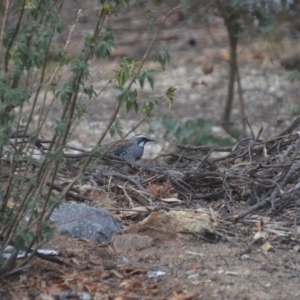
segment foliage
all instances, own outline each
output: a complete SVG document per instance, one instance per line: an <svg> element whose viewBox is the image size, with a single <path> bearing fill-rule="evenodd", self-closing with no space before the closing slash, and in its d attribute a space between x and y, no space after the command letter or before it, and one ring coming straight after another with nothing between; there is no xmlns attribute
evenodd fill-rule
<svg viewBox="0 0 300 300"><path fill-rule="evenodd" d="M150 115L155 105L166 99L171 107L175 94L175 88L169 88L164 96L147 96L144 101L139 101L139 91L135 84L143 88L146 82L155 89L155 70L143 68L145 58L139 61L127 57L123 59L113 77L109 76L106 87L99 92L94 89L93 85L85 83L92 78L88 64L91 59L109 59L112 50L117 47L113 30L107 22L107 15L113 14L118 15L129 2L128 0L100 0L101 9L93 33L85 35L84 48L76 58L70 58L65 50L72 37L72 33L77 24L78 19L70 28L69 38L64 47L53 49L51 43L54 36L65 30L59 16L59 12L65 0L51 0L17 1L9 0L7 6L1 4L0 15L1 25L0 36L0 155L8 166L2 166L0 172L1 183L0 194L0 276L13 274L24 267L43 243L52 237L54 228L49 222L49 217L76 181L84 180L84 171L92 169L91 156L101 157L105 151L101 143L107 132L123 136L120 123L116 117L120 108L125 107L128 111L133 109L145 119ZM88 113L89 105L95 101L100 101L102 92L112 84L119 92L115 102L115 108L105 130L101 135L89 158L83 162L77 175L62 191L55 191L54 185L58 171L68 167L64 159L64 150L76 121ZM60 106L61 115L53 124L53 135L46 150L42 148L40 136L54 103ZM164 68L170 61L170 57L165 47L156 58ZM4 258L4 251L8 245L13 245L13 253L8 260ZM21 262L17 262L17 252L23 250L26 258ZM157 32L143 57L147 57L157 36ZM68 68L70 75L63 80L62 74L64 68ZM46 106L46 98L51 92L53 96L51 104ZM30 107L29 113L23 114L25 104ZM37 124L33 122L33 116L38 116ZM42 103L41 107L36 103ZM34 153L39 149L38 154Z"/></svg>
<svg viewBox="0 0 300 300"><path fill-rule="evenodd" d="M155 62L159 62L161 65L164 70L167 64L168 65L170 63L171 59L171 57L169 53L168 52L166 47L163 47L162 51L153 55L153 61Z"/></svg>
<svg viewBox="0 0 300 300"><path fill-rule="evenodd" d="M171 135L171 136L176 138L176 143L183 144L201 145L224 146L229 146L233 144L232 140L228 138L219 137L212 133L212 124L208 121L201 118L194 120L189 119L185 121L178 120L174 118L169 117L165 115L161 115L158 119L151 123L150 129L154 131L158 130L159 128L163 128L166 132L165 136Z"/></svg>

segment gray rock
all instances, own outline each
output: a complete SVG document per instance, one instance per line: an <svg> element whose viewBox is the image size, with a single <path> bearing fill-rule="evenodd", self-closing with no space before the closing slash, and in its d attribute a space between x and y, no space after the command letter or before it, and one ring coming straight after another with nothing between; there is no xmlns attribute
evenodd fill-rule
<svg viewBox="0 0 300 300"><path fill-rule="evenodd" d="M61 205L52 213L51 218L53 221L57 222L59 231L60 233L67 234L75 238L86 238L96 243L102 243L110 239L113 234L119 234L122 228L120 223L116 221L113 217L107 210L103 209L95 208L87 206L83 204L70 203L66 203Z"/></svg>

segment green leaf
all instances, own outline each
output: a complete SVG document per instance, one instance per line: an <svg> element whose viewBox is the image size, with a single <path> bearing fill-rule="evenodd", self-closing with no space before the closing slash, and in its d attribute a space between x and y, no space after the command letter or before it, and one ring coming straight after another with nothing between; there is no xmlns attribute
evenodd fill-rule
<svg viewBox="0 0 300 300"><path fill-rule="evenodd" d="M110 133L112 137L116 132L122 139L123 134L119 119L116 119L113 125L110 129Z"/></svg>
<svg viewBox="0 0 300 300"><path fill-rule="evenodd" d="M89 100L94 96L98 95L97 94L93 87L93 85L88 86L90 87L86 87L83 89L84 93L88 95Z"/></svg>
<svg viewBox="0 0 300 300"><path fill-rule="evenodd" d="M172 87L170 87L166 92L166 96L169 103L169 108L170 112L172 110L174 98L177 96L176 93L176 88Z"/></svg>
<svg viewBox="0 0 300 300"><path fill-rule="evenodd" d="M120 94L116 97L119 103L121 103L127 100L127 97L125 92L124 92Z"/></svg>
<svg viewBox="0 0 300 300"><path fill-rule="evenodd" d="M154 89L154 75L156 71L157 70L151 69L148 70L142 69L140 73L139 80L139 82L141 87L143 89L145 80L147 80L151 88Z"/></svg>
<svg viewBox="0 0 300 300"><path fill-rule="evenodd" d="M114 41L114 37L111 29L107 24L103 29L99 42L96 44L94 53L97 58L100 59L100 58L109 59L111 54L112 49L117 48Z"/></svg>
<svg viewBox="0 0 300 300"><path fill-rule="evenodd" d="M127 112L129 112L132 106L133 102L128 100L127 102L126 100L126 108Z"/></svg>
<svg viewBox="0 0 300 300"><path fill-rule="evenodd" d="M148 76L148 78L147 78L151 88L152 88L153 91L154 87L154 77L152 76Z"/></svg>
<svg viewBox="0 0 300 300"><path fill-rule="evenodd" d="M159 62L161 65L163 70L164 70L166 66L170 64L171 59L171 55L168 52L167 48L164 45L163 48L159 53L153 55L153 61L155 62Z"/></svg>
<svg viewBox="0 0 300 300"><path fill-rule="evenodd" d="M115 133L115 131L116 131L114 127L111 127L109 130L111 136L113 137Z"/></svg>
<svg viewBox="0 0 300 300"><path fill-rule="evenodd" d="M62 86L58 90L56 94L56 97L60 96L61 103L64 105L65 105L70 102L72 96L76 94L76 92L73 88L70 81L65 82L67 83L62 84Z"/></svg>
<svg viewBox="0 0 300 300"><path fill-rule="evenodd" d="M124 90L125 89L121 86L115 85L114 88L120 92L123 92Z"/></svg>
<svg viewBox="0 0 300 300"><path fill-rule="evenodd" d="M133 106L136 113L137 113L139 109L139 105L138 105L137 101L133 101Z"/></svg>
<svg viewBox="0 0 300 300"><path fill-rule="evenodd" d="M129 57L123 57L122 60L124 63L130 64L134 63L134 59L133 59Z"/></svg>
<svg viewBox="0 0 300 300"><path fill-rule="evenodd" d="M60 136L64 136L67 129L67 123L65 121L57 120L56 119L56 124L54 130L56 135Z"/></svg>
<svg viewBox="0 0 300 300"><path fill-rule="evenodd" d="M87 62L84 61L80 59L73 59L72 61L71 70L77 78L78 77L82 77L83 79L87 79L90 75L90 74Z"/></svg>

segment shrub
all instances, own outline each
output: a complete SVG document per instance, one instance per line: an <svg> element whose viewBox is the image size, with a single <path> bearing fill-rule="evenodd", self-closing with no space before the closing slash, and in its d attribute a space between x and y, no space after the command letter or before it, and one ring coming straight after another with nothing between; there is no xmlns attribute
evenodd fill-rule
<svg viewBox="0 0 300 300"><path fill-rule="evenodd" d="M2 158L0 200L0 238L1 242L0 255L0 276L7 276L21 270L34 256L39 247L53 236L54 229L49 220L50 215L59 204L76 181L82 177L84 171L89 164L91 156L81 166L76 176L59 193L53 189L58 171L65 167L64 151L75 121L87 113L87 106L100 97L102 92L96 92L92 86L88 86L84 83L90 78L89 63L90 59L109 59L111 51L116 47L113 32L107 21L110 14L119 12L129 0L118 0L100 1L100 11L92 34L86 35L83 49L77 57L70 58L65 50L72 37L72 33L77 23L77 19L70 29L69 37L64 47L53 49L52 44L53 37L65 30L59 16L64 0L46 0L18 1L8 0L0 4L1 31L0 36L0 154ZM154 89L154 70L148 70L142 66L157 36L156 33L141 61L125 58L121 62L120 66L108 83L113 82L119 93L114 111L94 150L103 154L104 148L101 144L108 131L117 132L122 135L116 117L121 106L143 113L145 117L149 116L154 106L164 98L172 102L176 89L169 89L164 96L146 98L141 111L138 102L138 91L132 87L138 82L142 89L146 80ZM47 147L43 146L44 141L41 137L43 129L54 103L60 106L61 116L54 122L52 139L47 141ZM156 55L155 59L165 65L170 58L164 49L163 52ZM67 64L71 72L67 79L62 79L61 72ZM9 258L4 257L4 252L8 245L13 245L13 251ZM85 106L80 102L79 92L83 92L88 98ZM17 263L17 254L23 250L25 257L22 262ZM37 126L34 131L32 126L33 116L38 116ZM46 99L51 92L53 96L50 105L46 105ZM31 108L28 114L23 113L25 104ZM36 150L40 151L36 157ZM42 103L41 108L37 103Z"/></svg>

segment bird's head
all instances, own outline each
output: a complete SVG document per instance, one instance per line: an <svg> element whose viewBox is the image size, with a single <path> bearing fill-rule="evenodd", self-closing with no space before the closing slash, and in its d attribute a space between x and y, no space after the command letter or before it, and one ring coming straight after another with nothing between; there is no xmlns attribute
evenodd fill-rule
<svg viewBox="0 0 300 300"><path fill-rule="evenodd" d="M143 146L148 142L155 142L155 140L151 139L147 134L141 133L143 134L139 134L132 137L131 140L133 143L141 147L145 147Z"/></svg>

